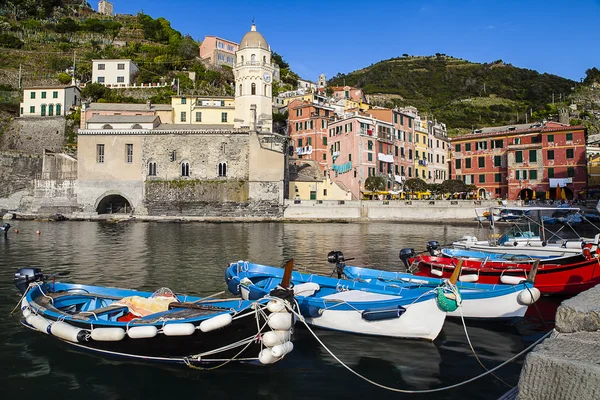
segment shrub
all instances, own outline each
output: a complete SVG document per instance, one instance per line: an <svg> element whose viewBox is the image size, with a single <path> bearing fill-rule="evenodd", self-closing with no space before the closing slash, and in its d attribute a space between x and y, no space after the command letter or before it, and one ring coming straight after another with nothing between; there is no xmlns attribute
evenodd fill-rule
<svg viewBox="0 0 600 400"><path fill-rule="evenodd" d="M60 83L64 84L68 84L70 83L72 79L71 76L65 73L59 73L57 78Z"/></svg>
<svg viewBox="0 0 600 400"><path fill-rule="evenodd" d="M1 33L0 36L0 46L1 46L9 48L19 49L23 47L24 44L25 43L15 36L5 33Z"/></svg>

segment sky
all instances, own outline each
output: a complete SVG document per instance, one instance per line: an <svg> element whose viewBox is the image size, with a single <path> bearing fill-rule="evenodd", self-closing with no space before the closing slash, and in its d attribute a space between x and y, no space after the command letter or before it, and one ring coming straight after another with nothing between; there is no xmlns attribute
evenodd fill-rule
<svg viewBox="0 0 600 400"><path fill-rule="evenodd" d="M585 77L586 69L600 66L600 0L396 0L360 1L350 0L292 1L233 0L225 1L171 0L165 1L143 0L112 0L116 13L135 14L141 11L155 18L164 17L170 21L173 28L200 41L208 34L238 42L249 29L254 18L259 32L263 35L273 50L280 54L302 78L316 81L320 73L324 73L328 79L339 73L348 73L368 66L379 61L403 55L432 55L440 53L474 62L492 62L500 59L515 66L557 75L578 81Z"/></svg>

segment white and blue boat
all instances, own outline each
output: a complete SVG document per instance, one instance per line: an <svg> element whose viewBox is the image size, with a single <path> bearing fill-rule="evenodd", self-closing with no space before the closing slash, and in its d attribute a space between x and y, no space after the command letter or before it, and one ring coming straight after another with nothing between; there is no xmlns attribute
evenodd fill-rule
<svg viewBox="0 0 600 400"><path fill-rule="evenodd" d="M524 280L520 283L512 285L500 284L487 284L468 282L470 275L463 275L456 283L461 300L458 308L448 312L448 316L481 319L505 319L510 320L523 317L529 306L539 299L540 293L531 280ZM444 284L445 279L413 275L408 273L389 271L342 265L344 276L348 279L389 287L394 285L399 286L418 287L423 289L434 288Z"/></svg>
<svg viewBox="0 0 600 400"><path fill-rule="evenodd" d="M168 289L163 288L153 293L127 289L54 282L54 277L45 275L37 268L24 268L15 273L14 284L23 293L20 305L23 326L83 350L138 360L177 363L193 366L209 364L224 364L230 361L269 364L279 360L294 348L290 340L293 321L291 309L294 294L288 289L278 288L272 295L256 301L233 299L202 298L177 294Z"/></svg>
<svg viewBox="0 0 600 400"><path fill-rule="evenodd" d="M446 315L445 307L453 302L452 293L433 287L412 287L408 285L378 285L352 280L340 279L318 275L293 272L291 279L293 284L294 296L300 311L307 323L317 327L361 334L417 339L434 340L441 331ZM266 295L282 281L283 269L239 260L228 267L225 274L226 282L230 291L246 299L253 300L259 299Z"/></svg>

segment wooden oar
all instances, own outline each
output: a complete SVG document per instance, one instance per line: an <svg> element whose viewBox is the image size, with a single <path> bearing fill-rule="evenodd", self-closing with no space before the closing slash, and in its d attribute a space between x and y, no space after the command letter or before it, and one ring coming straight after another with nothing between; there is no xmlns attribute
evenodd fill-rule
<svg viewBox="0 0 600 400"><path fill-rule="evenodd" d="M286 289L290 288L291 280L292 273L294 265L294 261L292 257L291 259L287 260L284 266L284 272L282 280L280 286Z"/></svg>
<svg viewBox="0 0 600 400"><path fill-rule="evenodd" d="M533 263L533 264L530 271L527 276L527 281L528 281L534 284L539 265L540 260L535 260Z"/></svg>
<svg viewBox="0 0 600 400"><path fill-rule="evenodd" d="M455 285L458 280L461 273L461 271L464 259L459 259L458 263L455 268L449 280L452 285Z"/></svg>

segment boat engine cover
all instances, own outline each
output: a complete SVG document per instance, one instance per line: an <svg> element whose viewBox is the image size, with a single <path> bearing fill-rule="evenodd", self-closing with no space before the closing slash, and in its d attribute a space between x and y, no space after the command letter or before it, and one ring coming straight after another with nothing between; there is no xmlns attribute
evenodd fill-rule
<svg viewBox="0 0 600 400"><path fill-rule="evenodd" d="M14 274L14 278L13 282L15 286L20 292L22 295L27 289L29 283L34 282L40 282L44 280L44 276L40 268L28 267L30 268L21 268Z"/></svg>

